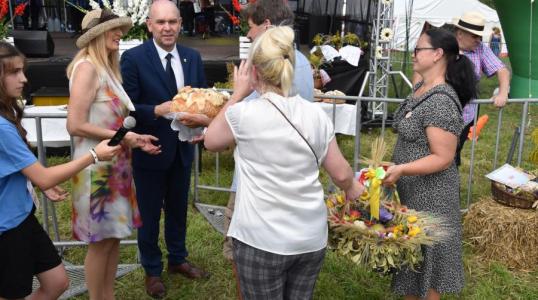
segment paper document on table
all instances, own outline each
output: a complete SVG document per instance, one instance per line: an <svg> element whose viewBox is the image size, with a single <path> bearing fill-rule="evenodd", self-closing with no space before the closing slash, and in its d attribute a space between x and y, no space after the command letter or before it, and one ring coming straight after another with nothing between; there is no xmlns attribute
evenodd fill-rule
<svg viewBox="0 0 538 300"><path fill-rule="evenodd" d="M330 62L334 60L334 58L339 57L340 55L338 51L333 47L328 45L322 45L324 46L320 46L321 50L326 61Z"/></svg>
<svg viewBox="0 0 538 300"><path fill-rule="evenodd" d="M489 179L503 184L512 188L516 188L526 183L532 179L529 175L522 171L517 169L512 166L508 164L504 164L504 165L490 173L485 175Z"/></svg>
<svg viewBox="0 0 538 300"><path fill-rule="evenodd" d="M341 48L339 51L340 56L350 64L356 67L358 66L359 60L362 53L361 49L358 47L349 45Z"/></svg>

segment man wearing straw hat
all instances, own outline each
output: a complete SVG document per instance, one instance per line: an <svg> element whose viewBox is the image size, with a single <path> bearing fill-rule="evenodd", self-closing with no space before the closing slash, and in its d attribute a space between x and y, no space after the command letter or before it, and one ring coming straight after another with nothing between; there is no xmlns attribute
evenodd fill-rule
<svg viewBox="0 0 538 300"><path fill-rule="evenodd" d="M199 53L192 49L180 46L177 42L181 21L179 10L174 3L166 0L159 0L152 3L146 24L153 37L141 45L124 52L121 59L121 70L125 89L135 105L137 122L135 132L150 134L158 137L163 151L159 156L150 156L138 151L133 151L133 170L138 202L143 224L138 233L138 246L140 251L141 263L146 273L145 284L146 292L153 298L164 298L166 291L160 276L163 270L162 255L158 243L161 209L165 214L164 235L168 252L168 274L181 274L189 278L207 278L209 274L193 265L185 259L188 255L185 244L188 198L191 170L194 152L193 145L179 141L177 133L171 129L169 120L162 117L170 112L171 99L175 96L179 88L184 86L207 87L201 58ZM187 126L207 125L209 120L195 114Z"/></svg>
<svg viewBox="0 0 538 300"><path fill-rule="evenodd" d="M465 55L473 62L476 77L478 82L480 80L482 73L489 77L497 75L499 86L498 94L492 98L496 107L502 107L506 104L508 97L510 78L510 72L488 46L481 42L484 33L485 19L483 15L477 12L472 11L464 13L461 17L454 20L455 34L461 52ZM463 114L464 122L466 126L461 133L456 154L456 164L460 166L461 162L460 154L468 135L469 130L474 122L474 117L478 108L478 104L468 104L464 107Z"/></svg>

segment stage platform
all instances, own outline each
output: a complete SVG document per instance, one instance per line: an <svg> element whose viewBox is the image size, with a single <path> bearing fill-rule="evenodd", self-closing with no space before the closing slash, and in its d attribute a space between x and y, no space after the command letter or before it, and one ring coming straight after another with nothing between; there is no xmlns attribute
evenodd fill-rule
<svg viewBox="0 0 538 300"><path fill-rule="evenodd" d="M39 89L43 87L64 88L67 92L68 84L68 80L65 72L67 66L76 54L78 50L75 44L77 37L70 33L56 32L50 34L54 42L55 47L54 56L47 58L28 58L28 66L26 73L28 80L24 93L27 99L31 99L30 95ZM185 36L180 36L179 44L193 48L200 52L204 65L206 77L209 86L211 86L216 82L223 82L227 80L226 63L232 61L239 61L238 38L236 35L228 35L217 37L211 36L203 40L201 35L195 37Z"/></svg>

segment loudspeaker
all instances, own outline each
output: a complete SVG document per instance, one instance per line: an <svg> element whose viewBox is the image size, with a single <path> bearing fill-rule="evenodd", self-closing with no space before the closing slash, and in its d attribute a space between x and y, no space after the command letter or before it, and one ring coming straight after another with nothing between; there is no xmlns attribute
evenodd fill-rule
<svg viewBox="0 0 538 300"><path fill-rule="evenodd" d="M310 43L308 33L309 35L309 19L310 15L306 13L296 13L295 18L295 28L297 32L298 30L299 42L301 44L308 44Z"/></svg>
<svg viewBox="0 0 538 300"><path fill-rule="evenodd" d="M12 33L14 40L15 47L28 57L49 57L54 55L54 43L48 31L37 31L17 30L13 30Z"/></svg>
<svg viewBox="0 0 538 300"><path fill-rule="evenodd" d="M330 16L326 15L311 15L308 21L308 42L307 42L310 46L311 47L313 46L312 41L313 37L318 33L323 34L329 34L330 32L329 28L330 20Z"/></svg>
<svg viewBox="0 0 538 300"><path fill-rule="evenodd" d="M315 35L319 33L324 34L329 34L329 26L330 16L323 16L311 15L307 13L297 13L295 17L295 29L299 31L299 42L302 44L307 44L312 45L312 40Z"/></svg>

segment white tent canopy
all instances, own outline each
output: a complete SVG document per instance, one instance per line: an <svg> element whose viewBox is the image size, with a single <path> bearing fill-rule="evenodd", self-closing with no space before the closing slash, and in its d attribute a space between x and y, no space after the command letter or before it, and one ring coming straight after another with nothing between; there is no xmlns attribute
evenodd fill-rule
<svg viewBox="0 0 538 300"><path fill-rule="evenodd" d="M495 10L477 0L396 0L394 3L394 28L393 49L405 50L406 41L406 23L409 22L409 50L414 48L425 22L427 22L438 27L446 23L450 24L453 23L454 18L458 18L468 11L477 11L484 15L486 20L484 42L489 42L491 31L493 27L501 28L499 18ZM505 53L506 49L503 35L503 43L502 52ZM411 18L407 20L408 14L411 13Z"/></svg>

